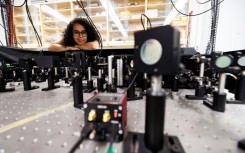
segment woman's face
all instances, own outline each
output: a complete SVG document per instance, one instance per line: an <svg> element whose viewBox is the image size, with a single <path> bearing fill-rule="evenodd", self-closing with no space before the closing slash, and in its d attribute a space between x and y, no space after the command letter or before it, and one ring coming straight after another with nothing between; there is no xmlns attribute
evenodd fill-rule
<svg viewBox="0 0 245 153"><path fill-rule="evenodd" d="M83 25L76 23L73 25L73 38L75 42L79 45L81 45L85 43L86 41L87 43L87 34L86 30Z"/></svg>

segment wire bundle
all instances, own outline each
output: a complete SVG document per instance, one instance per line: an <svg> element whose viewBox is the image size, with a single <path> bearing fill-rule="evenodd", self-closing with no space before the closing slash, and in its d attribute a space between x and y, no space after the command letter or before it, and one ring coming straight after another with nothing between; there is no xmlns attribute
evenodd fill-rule
<svg viewBox="0 0 245 153"><path fill-rule="evenodd" d="M31 15L27 2L27 0L23 0L25 1L20 5L18 6L12 5L10 1L8 2L5 1L7 0L2 0L0 4L1 4L1 13L3 25L1 25L4 29L6 31L5 33L6 45L9 46L12 44L13 44L12 39L13 37L17 43L23 48L19 42L17 40L16 36L15 36L13 20L13 11L12 7L23 7L25 5L27 15L30 22L34 30L35 35L37 39L39 46L43 46L42 45L41 39L33 23ZM9 13L9 16L8 20L6 23L4 18L4 13ZM9 40L11 41L8 41L8 37L7 34L9 31ZM9 10L9 12L8 11L4 12L3 9ZM4 24L7 23L10 25L8 25ZM2 41L1 44L3 45ZM9 28L6 27L8 26ZM14 4L14 1L13 2Z"/></svg>

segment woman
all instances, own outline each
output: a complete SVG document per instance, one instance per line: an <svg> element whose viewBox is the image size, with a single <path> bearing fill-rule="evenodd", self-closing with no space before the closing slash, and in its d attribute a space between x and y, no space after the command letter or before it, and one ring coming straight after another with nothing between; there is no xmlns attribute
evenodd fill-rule
<svg viewBox="0 0 245 153"><path fill-rule="evenodd" d="M48 47L48 51L54 51L58 52L70 50L91 50L98 49L99 47L99 42L98 44L99 38L99 37L93 26L85 19L83 18L76 18L70 22L67 26L66 30L65 30L63 39L54 42Z"/></svg>

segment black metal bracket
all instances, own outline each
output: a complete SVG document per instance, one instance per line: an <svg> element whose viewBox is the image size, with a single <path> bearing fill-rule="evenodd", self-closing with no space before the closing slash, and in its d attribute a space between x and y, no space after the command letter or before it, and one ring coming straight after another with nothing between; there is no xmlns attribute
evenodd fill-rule
<svg viewBox="0 0 245 153"><path fill-rule="evenodd" d="M229 100L228 99L227 104L245 104L245 101L233 100Z"/></svg>
<svg viewBox="0 0 245 153"><path fill-rule="evenodd" d="M40 87L38 86L34 86L36 85L32 86L31 87L31 82L29 74L29 71L27 70L23 70L22 74L23 73L22 77L23 75L23 81L24 91L27 91L37 89Z"/></svg>
<svg viewBox="0 0 245 153"><path fill-rule="evenodd" d="M226 99L226 95L225 93L221 94L217 92L214 92L213 98L213 102L212 102L208 100L204 100L203 103L203 104L215 111L222 112L226 111L225 110Z"/></svg>
<svg viewBox="0 0 245 153"><path fill-rule="evenodd" d="M198 86L195 90L195 95L186 95L185 97L190 100L206 100L205 96L204 98L205 92L205 86Z"/></svg>
<svg viewBox="0 0 245 153"><path fill-rule="evenodd" d="M88 136L87 139L98 141L103 141L110 142L112 139L112 135L113 137L113 142L119 142L123 140L123 133L119 134L118 132L114 135L113 136L113 132L118 131L118 129L114 129L115 131L112 130L112 124L110 123L103 123L97 124L99 123L92 123L96 125L96 128L94 129L96 132L93 138L92 138ZM84 128L82 129L86 131L90 128L90 124L85 124Z"/></svg>
<svg viewBox="0 0 245 153"><path fill-rule="evenodd" d="M128 133L124 142L123 149L124 147L124 153L132 152L137 153L153 153L145 146L144 139L144 135L145 134L141 133L128 132ZM166 136L165 134L164 139L164 141L163 148L159 151L156 153L185 153L185 152L178 138L179 137L173 136Z"/></svg>
<svg viewBox="0 0 245 153"><path fill-rule="evenodd" d="M10 88L6 88L6 83L3 77L2 79L0 76L0 92L8 92L13 91L16 89L14 87Z"/></svg>
<svg viewBox="0 0 245 153"><path fill-rule="evenodd" d="M93 85L93 80L87 80L87 89L84 89L83 92L86 93L90 93L95 90L95 87Z"/></svg>
<svg viewBox="0 0 245 153"><path fill-rule="evenodd" d="M50 69L48 73L48 87L47 88L43 88L42 91L47 91L52 90L57 88L61 88L60 87L59 85L54 85L54 73L53 69Z"/></svg>

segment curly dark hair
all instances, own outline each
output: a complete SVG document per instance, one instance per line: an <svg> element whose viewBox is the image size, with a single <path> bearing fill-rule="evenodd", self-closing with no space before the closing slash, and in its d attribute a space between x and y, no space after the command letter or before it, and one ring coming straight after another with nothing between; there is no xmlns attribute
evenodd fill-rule
<svg viewBox="0 0 245 153"><path fill-rule="evenodd" d="M76 18L71 21L70 22L67 26L67 27L64 32L63 40L62 45L67 46L73 46L78 44L74 41L73 36L73 25L77 23L78 24L79 24L83 25L86 30L87 34L87 42L91 42L96 40L99 41L99 37L98 34L94 28L88 21L87 19L83 18Z"/></svg>

